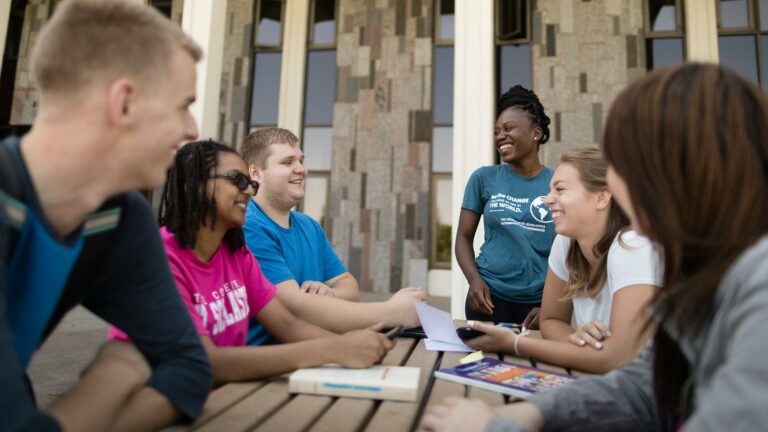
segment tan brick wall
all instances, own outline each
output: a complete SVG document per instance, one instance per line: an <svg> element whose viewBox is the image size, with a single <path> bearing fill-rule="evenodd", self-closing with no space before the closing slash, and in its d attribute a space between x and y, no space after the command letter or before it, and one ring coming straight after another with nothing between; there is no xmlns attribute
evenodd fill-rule
<svg viewBox="0 0 768 432"><path fill-rule="evenodd" d="M48 20L57 1L53 2L46 0L29 0L26 9L19 52L10 121L11 124L20 125L31 124L37 112L38 94L32 82L29 67L29 59L36 39L42 27Z"/></svg>
<svg viewBox="0 0 768 432"><path fill-rule="evenodd" d="M541 148L544 163L554 167L565 150L573 146L598 145L604 120L612 101L628 83L646 73L642 4L642 0L537 0L533 18L532 50L533 64L533 86L552 120L550 141Z"/></svg>
<svg viewBox="0 0 768 432"><path fill-rule="evenodd" d="M431 126L432 34L433 0L340 0L337 50L338 90L334 113L334 142L329 209L331 226L330 233L334 248L358 279L363 290L381 292L393 291L405 285L426 286L429 244L429 190Z"/></svg>
<svg viewBox="0 0 768 432"><path fill-rule="evenodd" d="M238 148L248 131L249 122L248 115L248 105L251 80L251 64L253 57L253 46L251 37L253 21L254 0L228 0L227 7L221 82L221 90L219 108L219 128L218 137L222 142Z"/></svg>

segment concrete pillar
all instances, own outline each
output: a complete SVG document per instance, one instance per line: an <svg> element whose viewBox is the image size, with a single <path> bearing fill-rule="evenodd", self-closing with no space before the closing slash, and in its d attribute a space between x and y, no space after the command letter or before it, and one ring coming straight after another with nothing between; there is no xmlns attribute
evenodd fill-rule
<svg viewBox="0 0 768 432"><path fill-rule="evenodd" d="M283 44L280 83L278 121L278 126L292 131L298 136L302 136L304 94L308 35L308 24L310 4L309 0L287 0L283 33Z"/></svg>
<svg viewBox="0 0 768 432"><path fill-rule="evenodd" d="M227 1L221 0L186 0L184 4L182 19L182 28L188 34L201 46L204 52L204 57L197 65L197 101L191 106L191 111L198 124L201 138L214 138L218 137L219 117L219 110L223 53L223 44L225 32Z"/></svg>
<svg viewBox="0 0 768 432"><path fill-rule="evenodd" d="M684 8L685 12L685 41L686 45L687 61L710 62L719 63L717 17L715 0L685 0Z"/></svg>
<svg viewBox="0 0 768 432"><path fill-rule="evenodd" d="M494 67L494 1L456 0L455 7L454 74L453 174L452 239L456 236L459 214L465 186L470 175L477 167L494 164L493 134L495 94L493 85ZM468 285L456 262L455 254L452 254L451 312L454 318L464 318L464 306ZM476 250L478 250L484 235L481 221L475 239Z"/></svg>

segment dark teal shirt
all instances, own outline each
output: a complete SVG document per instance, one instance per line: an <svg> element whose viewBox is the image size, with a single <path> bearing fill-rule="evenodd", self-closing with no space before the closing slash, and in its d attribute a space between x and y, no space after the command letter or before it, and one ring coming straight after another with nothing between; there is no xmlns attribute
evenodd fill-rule
<svg viewBox="0 0 768 432"><path fill-rule="evenodd" d="M510 302L528 304L540 303L547 269L547 260L555 235L550 208L542 202L550 190L549 185L554 171L546 166L536 177L524 177L511 170L507 164L479 168L473 173L466 186L462 208L483 215L484 241L476 261L478 271L494 295Z"/></svg>

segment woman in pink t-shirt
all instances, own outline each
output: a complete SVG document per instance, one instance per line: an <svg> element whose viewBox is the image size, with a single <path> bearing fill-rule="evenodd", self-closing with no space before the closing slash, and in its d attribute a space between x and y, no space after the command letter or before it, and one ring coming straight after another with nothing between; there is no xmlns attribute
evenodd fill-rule
<svg viewBox="0 0 768 432"><path fill-rule="evenodd" d="M349 367L367 367L379 361L394 344L383 335L371 329L358 330L339 335L327 331L294 316L275 296L275 288L264 276L257 261L245 246L241 227L245 222L246 205L258 186L248 178L246 164L233 149L209 140L189 143L178 150L163 193L160 210L161 233L178 290L196 327L211 362L216 383L254 379L327 363L336 363ZM285 344L254 347L245 347L249 320L254 316L270 333ZM126 339L118 330L112 328L110 336L119 339Z"/></svg>

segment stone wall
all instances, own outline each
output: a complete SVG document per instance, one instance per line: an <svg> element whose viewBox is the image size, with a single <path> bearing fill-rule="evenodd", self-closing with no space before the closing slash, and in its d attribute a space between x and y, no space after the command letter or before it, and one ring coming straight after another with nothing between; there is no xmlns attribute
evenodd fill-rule
<svg viewBox="0 0 768 432"><path fill-rule="evenodd" d="M10 120L10 124L17 125L30 125L37 113L38 95L32 83L29 65L29 61L35 41L42 27L48 20L57 1L41 0L28 0L24 20L19 50L19 56L17 64L16 76Z"/></svg>
<svg viewBox="0 0 768 432"><path fill-rule="evenodd" d="M407 285L427 287L430 194L429 188L431 133L433 0L339 0L337 51L338 77L337 103L334 108L334 139L329 208L329 231L333 247L358 280L363 291L388 292Z"/></svg>
<svg viewBox="0 0 768 432"><path fill-rule="evenodd" d="M252 33L254 0L228 0L224 41L221 83L221 92L219 102L219 126L218 139L238 149L248 131L249 121L247 117L250 86L251 82L251 63L253 59Z"/></svg>
<svg viewBox="0 0 768 432"><path fill-rule="evenodd" d="M550 166L556 166L562 153L570 147L599 144L604 120L612 101L627 84L646 73L642 0L537 0L532 19L532 41L533 85L552 121L550 141L542 147L543 162Z"/></svg>
<svg viewBox="0 0 768 432"><path fill-rule="evenodd" d="M61 0L28 0L22 31L14 90L10 124L17 125L30 125L37 113L38 95L32 83L29 68L29 60L33 46L42 27L49 19L56 6ZM184 0L173 0L172 7L171 19L181 25L181 19Z"/></svg>
<svg viewBox="0 0 768 432"><path fill-rule="evenodd" d="M181 25L182 19L184 0L172 0L171 19L173 21L180 25Z"/></svg>

